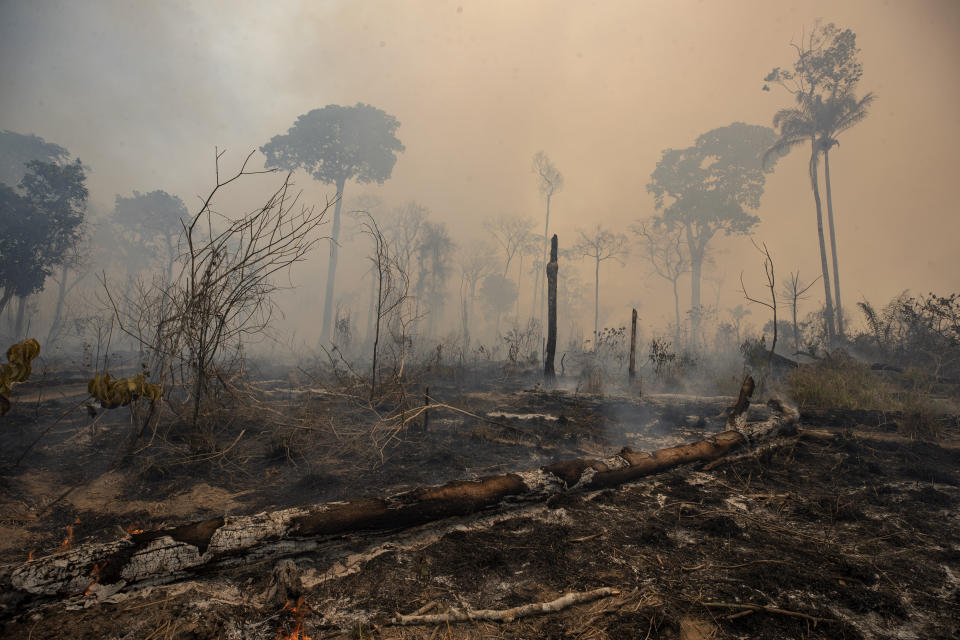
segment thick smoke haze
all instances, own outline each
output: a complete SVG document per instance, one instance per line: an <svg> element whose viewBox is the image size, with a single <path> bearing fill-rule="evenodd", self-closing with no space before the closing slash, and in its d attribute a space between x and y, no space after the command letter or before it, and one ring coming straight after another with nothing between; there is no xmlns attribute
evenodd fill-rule
<svg viewBox="0 0 960 640"><path fill-rule="evenodd" d="M830 157L847 314L863 297L880 304L902 291L947 293L960 290L960 215L956 194L960 140L960 2L858 2L465 2L53 2L44 0L0 3L0 129L36 134L65 147L88 166L91 207L110 212L115 195L162 189L181 197L193 211L212 185L214 148L227 149L227 168L292 125L298 116L323 105L368 103L398 118L404 146L390 180L381 186L347 184L347 206L362 193L378 195L385 210L414 199L428 208L461 246L483 236L482 219L503 214L530 215L542 233L543 205L531 167L532 154L543 149L565 176L567 186L552 202L551 229L569 247L577 229L600 223L620 233L655 210L646 185L663 149L689 147L701 133L736 122L770 126L773 114L793 101L783 90L761 91L769 69L794 63L794 43L820 18L856 32L864 74L858 89L879 96L864 121L843 135ZM768 179L754 236L768 245L781 275L798 269L808 282L819 272L815 214L806 171L808 153L798 150L780 162ZM639 306L645 327L663 326L672 319L672 293L652 276L636 245L625 266L605 263L601 285L601 326L627 325L630 306ZM741 303L740 272L751 287L760 287L760 258L746 237L720 237L715 267L705 274L704 302L718 298L722 309ZM308 342L319 335L327 250L323 245L292 276L298 291L281 296L287 326ZM367 299L362 243L350 239L338 277L338 293L364 319ZM333 196L333 188L296 173L307 204ZM822 288L813 288L804 313L822 304ZM259 203L237 196L230 201L238 213ZM590 266L582 261L560 267L581 270L591 286ZM684 278L682 305L689 304L689 284Z"/></svg>

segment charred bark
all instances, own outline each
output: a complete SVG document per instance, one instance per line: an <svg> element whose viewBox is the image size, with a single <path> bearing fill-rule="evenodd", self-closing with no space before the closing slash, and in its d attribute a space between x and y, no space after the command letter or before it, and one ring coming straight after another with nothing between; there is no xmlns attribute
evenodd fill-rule
<svg viewBox="0 0 960 640"><path fill-rule="evenodd" d="M24 564L12 571L7 586L25 593L51 596L108 595L140 582L169 582L195 574L247 562L292 556L317 550L337 538L360 532L391 531L522 502L541 500L558 493L612 487L683 464L715 460L734 449L759 438L774 436L795 424L797 412L778 406L769 419L761 423L741 423L739 430L730 430L690 444L646 453L624 448L619 454L600 460L579 459L560 462L533 471L503 474L417 489L381 499L368 498L296 508L250 516L226 516L173 528L133 534L127 538L108 543L86 545Z"/></svg>
<svg viewBox="0 0 960 640"><path fill-rule="evenodd" d="M637 310L632 308L631 329L630 347L629 360L628 377L631 383L634 381L636 374L636 350L637 328L637 323L638 319Z"/></svg>
<svg viewBox="0 0 960 640"><path fill-rule="evenodd" d="M558 239L555 233L551 239L550 260L546 267L548 286L548 329L544 370L544 376L547 381L553 381L556 375L554 366L557 337L557 289L558 267Z"/></svg>

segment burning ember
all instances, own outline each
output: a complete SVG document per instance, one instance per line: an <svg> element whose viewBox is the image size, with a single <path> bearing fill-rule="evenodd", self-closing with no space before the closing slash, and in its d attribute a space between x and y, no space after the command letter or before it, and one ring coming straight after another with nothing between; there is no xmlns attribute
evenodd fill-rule
<svg viewBox="0 0 960 640"><path fill-rule="evenodd" d="M91 577L92 581L88 586L84 592L84 595L89 595L94 585L98 584L100 577L100 572L102 568L106 566L107 562L103 560L103 562L94 564L90 577Z"/></svg>
<svg viewBox="0 0 960 640"><path fill-rule="evenodd" d="M71 549L74 535L72 525L67 525L66 527L67 535L60 545L60 550L67 550Z"/></svg>
<svg viewBox="0 0 960 640"><path fill-rule="evenodd" d="M289 611L294 618L294 629L288 634L284 634L283 629L278 630L277 640L312 640L303 630L303 619L310 610L309 606L305 603L304 598L299 597L295 606L291 606L291 602L287 601L284 605L281 611Z"/></svg>
<svg viewBox="0 0 960 640"><path fill-rule="evenodd" d="M127 534L131 535L135 535L143 533L144 529L138 528L139 523L128 525L125 530Z"/></svg>
<svg viewBox="0 0 960 640"><path fill-rule="evenodd" d="M35 550L30 550L28 554L28 557L27 562L32 562L34 558L34 556Z"/></svg>

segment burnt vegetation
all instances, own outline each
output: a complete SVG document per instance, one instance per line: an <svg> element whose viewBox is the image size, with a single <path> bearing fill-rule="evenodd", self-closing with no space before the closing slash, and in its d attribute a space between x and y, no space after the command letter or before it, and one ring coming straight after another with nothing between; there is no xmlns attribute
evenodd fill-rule
<svg viewBox="0 0 960 640"><path fill-rule="evenodd" d="M0 133L0 334L10 348L0 378L0 623L8 637L152 638L788 638L953 638L960 634L960 293L902 294L888 302L841 303L829 157L839 135L865 119L876 97L859 89L862 72L853 31L819 23L793 47L797 59L764 78L791 96L769 127L734 122L651 156L647 188L653 213L622 229L584 223L566 237L555 232L575 173L564 174L543 150L532 155L530 185L544 207L526 215L494 212L470 235L418 201L388 204L375 195L349 195L348 184L385 183L405 149L397 118L368 104L315 108L245 157L214 151L208 192L194 207L161 189L115 196L113 212L97 211L88 203L87 168L64 148L31 135ZM737 305L723 310L715 247L721 237L752 236L763 215L762 196L777 162L795 148L809 148L808 176L818 231L820 273L805 282L763 240L753 240L761 268L740 275ZM617 268L670 284L665 326L642 321L643 293L604 285ZM282 330L283 314L295 314L305 279L324 284L314 335L296 337ZM320 204L307 204L295 181L298 171L336 190ZM824 285L822 307L807 302L816 283ZM317 250L329 250L326 271L316 264Z"/></svg>

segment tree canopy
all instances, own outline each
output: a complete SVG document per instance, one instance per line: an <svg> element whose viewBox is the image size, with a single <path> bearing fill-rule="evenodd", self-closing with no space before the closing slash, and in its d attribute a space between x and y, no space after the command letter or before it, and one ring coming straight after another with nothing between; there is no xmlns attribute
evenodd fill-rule
<svg viewBox="0 0 960 640"><path fill-rule="evenodd" d="M35 160L28 162L26 174L20 182L19 191L0 184L0 228L4 229L0 237L0 285L3 289L0 305L1 311L12 296L24 297L41 290L52 269L66 259L70 250L80 239L88 194L85 184L85 173L80 160L63 166Z"/></svg>
<svg viewBox="0 0 960 640"><path fill-rule="evenodd" d="M359 103L353 106L328 105L300 116L286 134L275 136L259 150L267 157L266 166L292 170L302 167L320 182L341 186L353 178L362 183L376 182L381 184L390 177L397 158L396 154L404 150L404 146L395 135L400 123L392 116L370 105Z"/></svg>
<svg viewBox="0 0 960 640"><path fill-rule="evenodd" d="M162 190L155 190L148 193L133 192L132 197L117 195L115 200L114 221L123 228L123 233L131 246L142 252L141 258L153 259L161 256L165 257L168 281L172 275L172 267L177 255L177 240L183 229L180 220L189 218L189 212L181 199Z"/></svg>
<svg viewBox="0 0 960 640"><path fill-rule="evenodd" d="M70 154L65 148L54 143L47 142L41 137L31 134L21 134L5 130L0 132L0 182L14 188L24 176L27 171L27 164L33 160L57 164L62 164L68 160Z"/></svg>
<svg viewBox="0 0 960 640"><path fill-rule="evenodd" d="M662 212L660 221L672 228L678 225L692 228L703 245L719 230L732 235L747 233L760 219L746 211L758 208L765 183L765 174L771 171L773 167L762 165L761 158L778 138L771 128L740 123L735 123L701 134L694 146L684 149L670 149L664 150L647 186L647 191L654 195L656 208ZM697 247L690 247L691 251L696 251Z"/></svg>
<svg viewBox="0 0 960 640"><path fill-rule="evenodd" d="M668 230L683 229L691 267L691 340L699 340L700 290L702 270L708 244L719 231L728 234L747 234L760 219L747 211L758 208L765 184L765 174L772 171L772 162L763 163L764 153L777 141L777 134L771 128L741 123L734 123L725 127L714 129L699 136L693 146L685 149L666 149L652 174L646 190L654 195L656 208L661 212L655 223L665 225ZM781 156L776 153L766 159L775 159Z"/></svg>

